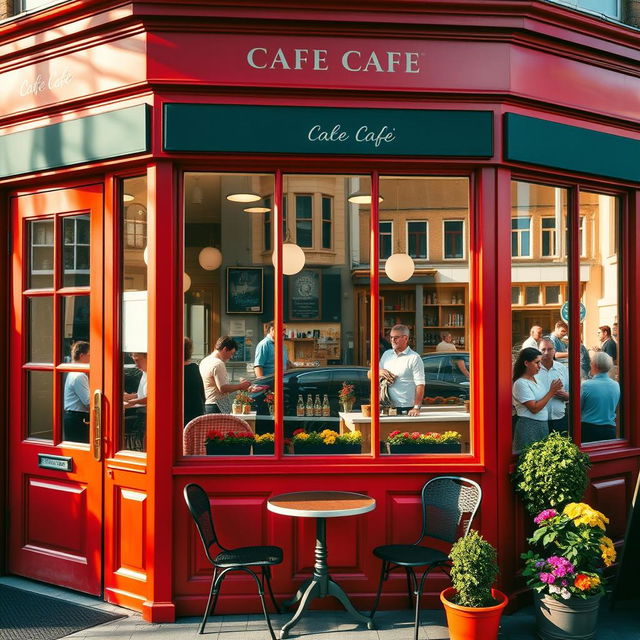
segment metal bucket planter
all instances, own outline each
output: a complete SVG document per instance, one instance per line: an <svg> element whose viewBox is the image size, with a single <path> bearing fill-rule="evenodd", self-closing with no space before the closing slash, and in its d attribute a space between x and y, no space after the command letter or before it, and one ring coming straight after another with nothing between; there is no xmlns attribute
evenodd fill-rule
<svg viewBox="0 0 640 640"><path fill-rule="evenodd" d="M544 640L591 640L595 638L598 614L601 595L597 595L584 599L572 597L566 600L558 601L549 596L534 592L534 606L538 636Z"/></svg>

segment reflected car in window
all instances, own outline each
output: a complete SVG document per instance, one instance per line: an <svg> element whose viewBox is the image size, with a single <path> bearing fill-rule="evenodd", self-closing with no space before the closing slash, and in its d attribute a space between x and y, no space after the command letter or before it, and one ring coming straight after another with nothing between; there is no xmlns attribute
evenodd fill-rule
<svg viewBox="0 0 640 640"><path fill-rule="evenodd" d="M441 398L449 399L454 397L459 399L468 400L470 396L470 383L464 371L469 371L469 353L462 351L453 352L437 352L426 354L422 356L425 372L425 397L430 399Z"/></svg>

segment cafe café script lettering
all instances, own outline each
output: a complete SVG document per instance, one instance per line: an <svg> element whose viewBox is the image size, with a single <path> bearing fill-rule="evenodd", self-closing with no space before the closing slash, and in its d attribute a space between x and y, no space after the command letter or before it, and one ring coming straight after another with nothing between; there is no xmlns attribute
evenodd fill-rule
<svg viewBox="0 0 640 640"><path fill-rule="evenodd" d="M56 73L52 73L48 76L37 74L33 79L26 79L19 85L19 92L20 96L37 95L46 91L58 89L71 83L73 79L73 75L68 68L64 68L61 72Z"/></svg>
<svg viewBox="0 0 640 640"><path fill-rule="evenodd" d="M376 148L381 146L384 143L393 142L396 138L395 133L395 128L391 128L385 125L378 129L370 129L366 124L354 129L353 138L357 143L373 144ZM312 142L345 142L351 139L351 134L343 129L343 125L337 124L330 129L326 129L317 123L309 131L307 135L308 140Z"/></svg>
<svg viewBox="0 0 640 640"><path fill-rule="evenodd" d="M290 50L279 48L275 50L262 47L254 47L247 52L247 62L253 69L330 71L329 51L325 49L309 49L297 48ZM342 52L339 56L339 64L345 71L354 72L394 73L416 74L420 72L418 52L382 51L384 52L349 50Z"/></svg>

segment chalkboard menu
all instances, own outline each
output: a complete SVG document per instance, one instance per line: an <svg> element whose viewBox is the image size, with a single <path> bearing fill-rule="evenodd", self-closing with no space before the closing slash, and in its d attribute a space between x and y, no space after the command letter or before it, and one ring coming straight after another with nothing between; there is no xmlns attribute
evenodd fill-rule
<svg viewBox="0 0 640 640"><path fill-rule="evenodd" d="M304 269L298 273L291 276L289 284L289 316L290 320L319 320L321 312L321 297L322 293L321 286L321 271L312 269Z"/></svg>

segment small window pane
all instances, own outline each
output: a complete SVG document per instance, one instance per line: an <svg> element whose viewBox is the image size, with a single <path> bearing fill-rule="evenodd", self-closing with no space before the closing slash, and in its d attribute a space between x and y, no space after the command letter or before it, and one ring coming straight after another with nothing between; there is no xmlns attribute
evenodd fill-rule
<svg viewBox="0 0 640 640"><path fill-rule="evenodd" d="M526 286L525 289L525 304L530 305L535 305L539 304L540 300L540 288L537 286Z"/></svg>
<svg viewBox="0 0 640 640"><path fill-rule="evenodd" d="M28 416L27 417L27 437L32 438L51 440L53 439L53 426L52 422L53 410L53 373L50 371L27 371Z"/></svg>
<svg viewBox="0 0 640 640"><path fill-rule="evenodd" d="M49 288L53 287L54 250L54 224L52 220L43 220L28 223L28 239L29 245L28 258L29 262L28 269L28 288Z"/></svg>
<svg viewBox="0 0 640 640"><path fill-rule="evenodd" d="M512 287L511 290L511 297L512 305L516 305L520 304L520 287Z"/></svg>
<svg viewBox="0 0 640 640"><path fill-rule="evenodd" d="M383 222L379 222L379 228L380 232L379 237L379 259L385 259L391 256L392 252L392 222L385 221Z"/></svg>
<svg viewBox="0 0 640 640"><path fill-rule="evenodd" d="M463 258L463 233L464 225L462 220L449 220L444 222L444 242L445 258L450 259L459 259Z"/></svg>
<svg viewBox="0 0 640 640"><path fill-rule="evenodd" d="M313 245L312 220L312 195L295 195L296 209L296 242L300 247L311 248Z"/></svg>
<svg viewBox="0 0 640 640"><path fill-rule="evenodd" d="M89 443L89 414L90 402L89 379L86 372L80 371L62 374L63 406L63 440L78 443Z"/></svg>
<svg viewBox="0 0 640 640"><path fill-rule="evenodd" d="M75 342L82 341L89 341L89 328L90 300L89 296L65 296L61 298L61 308L62 320L60 325L62 330L61 343L61 354L62 362L66 363L71 362L71 347Z"/></svg>
<svg viewBox="0 0 640 640"><path fill-rule="evenodd" d="M27 337L28 343L28 361L36 363L53 363L53 298L49 296L43 297L29 298L27 304L27 311L29 319L29 333Z"/></svg>
<svg viewBox="0 0 640 640"><path fill-rule="evenodd" d="M90 258L89 245L89 216L84 215L65 217L62 222L63 226L64 245L63 256L63 286L67 287L82 286L88 286L90 282L89 263Z"/></svg>
<svg viewBox="0 0 640 640"><path fill-rule="evenodd" d="M560 304L560 286L555 285L553 286L545 286L545 300L546 304Z"/></svg>

